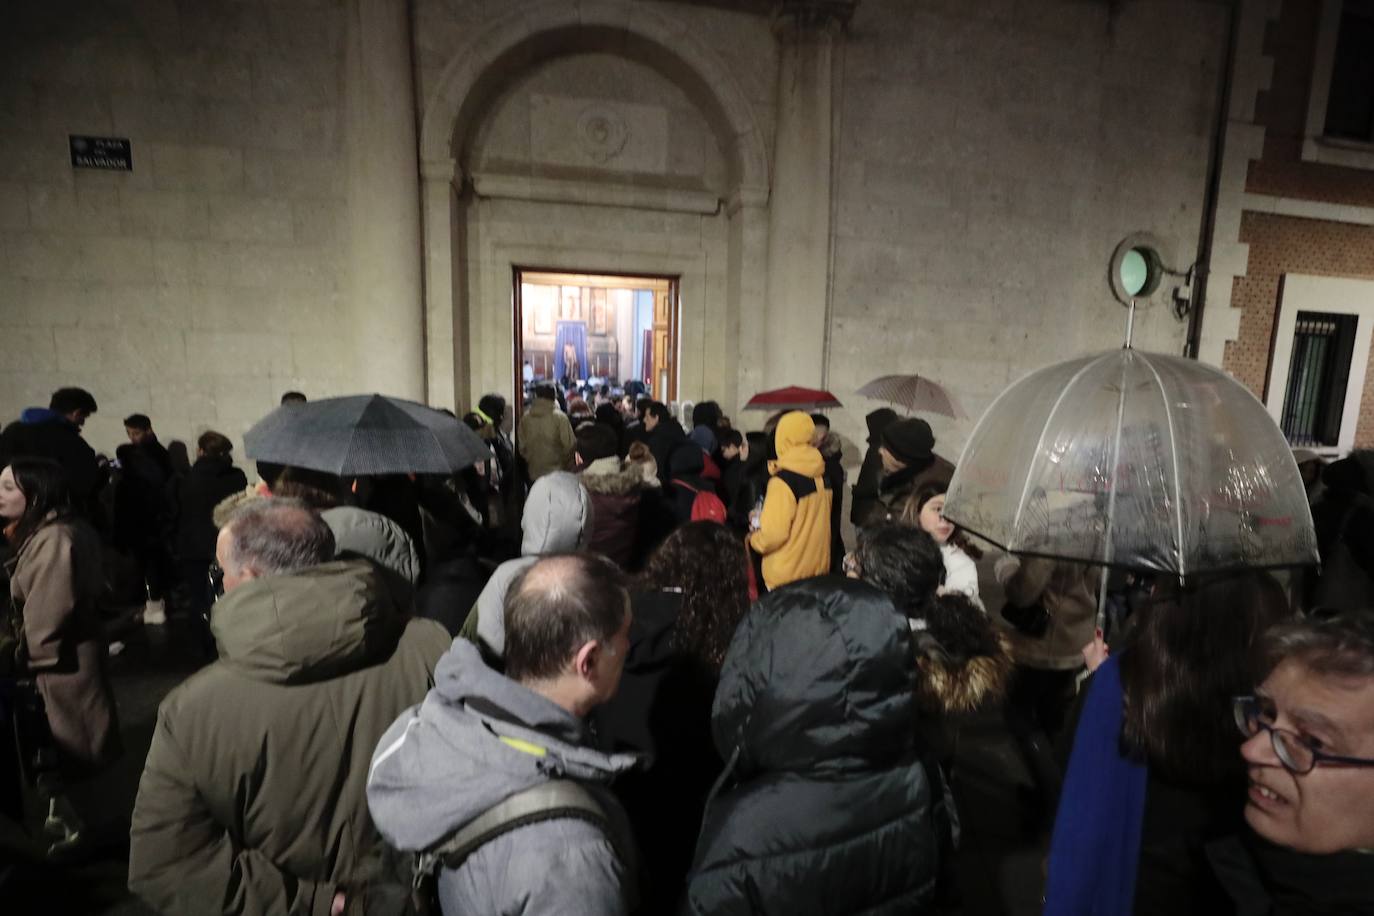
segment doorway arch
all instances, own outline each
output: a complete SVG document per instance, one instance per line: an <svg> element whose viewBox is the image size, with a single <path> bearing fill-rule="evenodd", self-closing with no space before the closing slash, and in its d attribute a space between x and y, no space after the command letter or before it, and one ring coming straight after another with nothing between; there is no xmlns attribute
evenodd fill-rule
<svg viewBox="0 0 1374 916"><path fill-rule="evenodd" d="M424 108L420 141L424 187L426 330L431 400L450 407L469 403L484 390L502 390L514 364L500 355L513 352L513 334L509 326L509 291L501 295L516 260L572 269L592 263L635 273L682 273L688 323L684 328L683 383L684 397L712 396L730 404L737 384L735 367L718 364L728 346L707 338L751 324L741 313L741 302L763 300L762 271L743 272L744 263L756 268L766 259L769 158L766 140L751 105L721 58L671 17L641 4L611 0L543 0L520 7L476 32L453 53ZM615 55L653 69L687 95L709 126L728 165L726 187L717 192L634 187L588 182L502 180L500 189L473 174L468 156L484 118L504 87L538 67L561 57L590 52ZM681 213L721 224L710 228L711 249L694 253L675 243L660 251L551 251L530 240L492 240L481 224L484 199L505 197L563 207L621 207L626 213ZM504 300L508 312L503 320L491 314Z"/></svg>

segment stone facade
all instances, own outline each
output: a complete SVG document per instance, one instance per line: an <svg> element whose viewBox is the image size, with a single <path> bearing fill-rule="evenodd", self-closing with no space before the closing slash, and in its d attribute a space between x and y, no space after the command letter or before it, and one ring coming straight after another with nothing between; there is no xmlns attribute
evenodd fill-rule
<svg viewBox="0 0 1374 916"><path fill-rule="evenodd" d="M88 440L107 452L123 440L122 417L136 410L151 415L164 441L216 428L236 439L289 388L324 396L352 389L349 328L340 325L346 211L342 108L344 19L337 5L288 1L263 4L58 2L7 7L0 42L0 332L9 354L0 366L0 401L6 421L63 384L78 384L94 392L102 409L87 425ZM68 134L127 137L132 143L133 172L73 169L68 154Z"/></svg>
<svg viewBox="0 0 1374 916"><path fill-rule="evenodd" d="M289 387L320 396L373 387L461 409L486 390L513 390L512 266L681 275L680 398L717 398L732 415L756 389L791 383L829 386L849 407L831 417L838 432L858 444L869 403L853 394L872 375L915 370L948 384L971 417L934 422L944 452L956 455L974 420L1006 382L1049 361L1120 344L1126 316L1107 286L1107 262L1121 237L1143 230L1159 238L1167 263L1183 272L1196 256L1228 22L1225 5L1199 0L1112 3L920 0L865 0L858 4L702 4L647 0L411 0L408 49L361 26L396 9L380 0L216 4L67 1L9 12L0 73L0 335L23 344L0 371L0 403L8 416L65 382L90 388L103 404L88 433L100 448L114 447L124 412L150 412L165 439L215 427L236 438ZM64 148L69 132L127 137L133 141L134 173L73 171ZM1137 317L1136 345L1176 353L1185 338L1166 284Z"/></svg>

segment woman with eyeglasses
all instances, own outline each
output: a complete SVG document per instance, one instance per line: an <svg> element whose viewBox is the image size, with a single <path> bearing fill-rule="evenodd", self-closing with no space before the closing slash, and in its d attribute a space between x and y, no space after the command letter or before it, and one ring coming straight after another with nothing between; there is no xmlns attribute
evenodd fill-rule
<svg viewBox="0 0 1374 916"><path fill-rule="evenodd" d="M106 652L97 605L104 585L98 533L72 511L63 469L48 459L19 458L0 471L0 516L12 555L5 563L10 575L12 630L18 641L17 654L3 653L1 676L33 681L40 698L54 753L39 753L37 787L49 802L45 830L56 838L48 855L57 859L74 853L83 841L83 826L65 791L68 784L91 776L117 757L121 749L113 695L105 670Z"/></svg>
<svg viewBox="0 0 1374 916"><path fill-rule="evenodd" d="M1245 773L1239 753L1241 737L1233 724L1233 697L1252 685L1251 654L1257 638L1272 624L1290 616L1285 592L1268 573L1252 572L1212 577L1185 588L1161 589L1137 612L1133 630L1083 686L1080 709L1051 842L1044 914L1052 915L1104 913L1177 915L1226 913L1228 903L1206 860L1205 844L1240 829L1246 786Z"/></svg>

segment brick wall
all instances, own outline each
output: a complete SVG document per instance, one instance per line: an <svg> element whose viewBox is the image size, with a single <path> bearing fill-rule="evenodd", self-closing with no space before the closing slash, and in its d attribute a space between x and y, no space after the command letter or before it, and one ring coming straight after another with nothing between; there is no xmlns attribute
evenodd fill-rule
<svg viewBox="0 0 1374 916"><path fill-rule="evenodd" d="M1256 100L1256 122L1266 127L1262 159L1250 162L1246 188L1248 192L1343 204L1374 206L1374 171L1301 160L1301 152L1304 139L1321 4L1312 0L1287 0L1278 18L1269 22L1263 52L1273 58L1273 72L1269 88L1259 93Z"/></svg>
<svg viewBox="0 0 1374 916"><path fill-rule="evenodd" d="M1223 367L1263 399L1269 370L1271 339L1277 316L1280 279L1286 273L1374 279L1374 227L1249 212L1242 216L1240 242L1250 245L1247 275L1236 279L1232 304L1243 309L1239 338L1227 345ZM1374 358L1366 379L1355 443L1360 447L1374 446Z"/></svg>

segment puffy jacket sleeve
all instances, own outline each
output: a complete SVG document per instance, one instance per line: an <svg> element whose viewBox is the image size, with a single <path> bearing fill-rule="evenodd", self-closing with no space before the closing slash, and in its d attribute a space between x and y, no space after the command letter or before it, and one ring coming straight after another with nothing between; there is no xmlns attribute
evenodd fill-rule
<svg viewBox="0 0 1374 916"><path fill-rule="evenodd" d="M749 916L757 911L754 904L761 896L753 887L753 882L744 865L736 865L731 867L711 870L694 874L690 877L684 901L679 912L681 916L730 916L734 914Z"/></svg>
<svg viewBox="0 0 1374 916"><path fill-rule="evenodd" d="M304 880L279 870L268 858L250 849L240 848L223 826L215 821L190 776L193 770L163 710L160 714L140 784L132 820L128 883L131 891L160 913L175 914L199 912L250 913L328 914L338 886Z"/></svg>
<svg viewBox="0 0 1374 916"><path fill-rule="evenodd" d="M792 523L797 511L797 504L794 494L784 481L774 477L768 483L759 528L751 536L750 542L754 549L762 555L770 554L786 544L791 534Z"/></svg>

